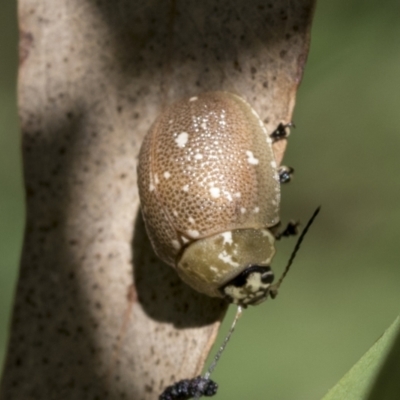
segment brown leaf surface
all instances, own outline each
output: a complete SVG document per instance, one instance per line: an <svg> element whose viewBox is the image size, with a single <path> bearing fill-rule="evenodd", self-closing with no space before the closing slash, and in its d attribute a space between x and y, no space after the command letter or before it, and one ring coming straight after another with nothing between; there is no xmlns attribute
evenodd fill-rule
<svg viewBox="0 0 400 400"><path fill-rule="evenodd" d="M290 121L308 50L313 0L259 1L223 0L219 1L91 0L19 0L20 39L19 104L21 122L27 207L26 231L7 358L1 389L2 400L53 399L155 399L166 384L199 374L215 337L226 306L223 302L197 294L180 282L174 271L160 262L151 251L138 211L139 205L136 184L136 158L142 138L165 103L206 90L230 90L245 97L261 115L270 132L281 122ZM275 149L277 160L281 161L286 143L282 141Z"/></svg>

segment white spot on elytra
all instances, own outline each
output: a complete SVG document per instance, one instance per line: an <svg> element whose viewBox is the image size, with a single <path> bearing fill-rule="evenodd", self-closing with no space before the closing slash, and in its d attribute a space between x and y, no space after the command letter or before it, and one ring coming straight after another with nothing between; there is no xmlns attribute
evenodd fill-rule
<svg viewBox="0 0 400 400"><path fill-rule="evenodd" d="M159 179L157 173L156 175L155 173L154 178L155 185L158 185L159 183Z"/></svg>
<svg viewBox="0 0 400 400"><path fill-rule="evenodd" d="M153 182L153 177L151 173L149 176L149 182L150 180L149 187L149 191L151 192L155 190L155 186Z"/></svg>
<svg viewBox="0 0 400 400"><path fill-rule="evenodd" d="M210 190L211 195L213 198L217 198L220 197L220 189L215 187L211 187Z"/></svg>
<svg viewBox="0 0 400 400"><path fill-rule="evenodd" d="M223 238L223 244L233 244L232 236L232 232L228 231L230 232L225 232L221 234Z"/></svg>
<svg viewBox="0 0 400 400"><path fill-rule="evenodd" d="M224 194L229 201L232 201L232 197L230 193L225 191L224 190Z"/></svg>
<svg viewBox="0 0 400 400"><path fill-rule="evenodd" d="M191 217L188 218L189 223L194 224L195 222L195 220Z"/></svg>
<svg viewBox="0 0 400 400"><path fill-rule="evenodd" d="M203 157L203 155L199 153L198 153L193 157L197 160L201 160Z"/></svg>
<svg viewBox="0 0 400 400"><path fill-rule="evenodd" d="M274 161L273 159L270 163L270 165L274 168L278 167L277 166L275 159Z"/></svg>
<svg viewBox="0 0 400 400"><path fill-rule="evenodd" d="M172 119L171 119L169 120L169 124L171 124L175 121Z"/></svg>
<svg viewBox="0 0 400 400"><path fill-rule="evenodd" d="M254 157L253 153L250 151L246 151L246 154L248 158L247 160L249 164L256 165L260 162L259 161L258 159Z"/></svg>
<svg viewBox="0 0 400 400"><path fill-rule="evenodd" d="M196 96L194 96L190 98L189 101L192 102L198 100L198 97Z"/></svg>
<svg viewBox="0 0 400 400"><path fill-rule="evenodd" d="M224 262L234 267L239 267L239 263L236 262L232 260L232 256L230 255L225 251L222 251L218 256L218 258L222 260Z"/></svg>
<svg viewBox="0 0 400 400"><path fill-rule="evenodd" d="M182 187L182 190L186 192L190 191L189 190L189 185L186 185Z"/></svg>
<svg viewBox="0 0 400 400"><path fill-rule="evenodd" d="M268 135L266 140L268 144L272 144L272 140L270 136L269 137Z"/></svg>
<svg viewBox="0 0 400 400"><path fill-rule="evenodd" d="M181 246L180 245L179 241L175 240L172 240L172 244L175 249L179 250Z"/></svg>
<svg viewBox="0 0 400 400"><path fill-rule="evenodd" d="M184 236L181 236L181 239L184 244L188 243L189 241L189 239Z"/></svg>
<svg viewBox="0 0 400 400"><path fill-rule="evenodd" d="M241 197L241 193L240 192L236 192L234 195L234 197L240 198Z"/></svg>
<svg viewBox="0 0 400 400"><path fill-rule="evenodd" d="M187 233L190 237L195 238L199 237L200 234L199 231L195 230L188 230Z"/></svg>
<svg viewBox="0 0 400 400"><path fill-rule="evenodd" d="M207 130L207 125L205 121L204 120L201 124L202 129Z"/></svg>
<svg viewBox="0 0 400 400"><path fill-rule="evenodd" d="M246 213L246 208L242 207L241 206L240 211L242 214Z"/></svg>
<svg viewBox="0 0 400 400"><path fill-rule="evenodd" d="M217 273L218 273L218 269L216 267L212 266L210 266L209 269L214 272Z"/></svg>
<svg viewBox="0 0 400 400"><path fill-rule="evenodd" d="M165 179L169 179L171 176L171 175L167 170L163 175Z"/></svg>
<svg viewBox="0 0 400 400"><path fill-rule="evenodd" d="M259 207L255 207L253 211L255 213L259 213L260 209Z"/></svg>
<svg viewBox="0 0 400 400"><path fill-rule="evenodd" d="M172 211L172 212L175 217L178 217L178 212L175 210Z"/></svg>
<svg viewBox="0 0 400 400"><path fill-rule="evenodd" d="M177 143L178 147L182 148L185 147L185 146L188 141L189 136L187 132L182 132L176 137L175 142Z"/></svg>

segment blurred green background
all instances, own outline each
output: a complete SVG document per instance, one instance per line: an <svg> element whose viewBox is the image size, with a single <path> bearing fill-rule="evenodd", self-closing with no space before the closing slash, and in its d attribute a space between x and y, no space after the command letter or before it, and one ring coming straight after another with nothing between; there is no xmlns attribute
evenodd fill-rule
<svg viewBox="0 0 400 400"><path fill-rule="evenodd" d="M0 371L2 370L10 316L17 275L23 233L24 217L24 205L22 181L22 173L20 147L20 137L17 114L16 101L17 53L17 36L16 1L6 0L0 0Z"/></svg>
<svg viewBox="0 0 400 400"><path fill-rule="evenodd" d="M399 228L400 224L400 179L396 176L400 166L400 1L323 0L318 3L313 27L311 50L303 81L298 94L294 121L297 127L292 133L285 161L296 169L295 180L283 188L282 221L300 218L304 223L318 205L322 205L322 211L306 239L277 299L246 311L213 376L221 386L216 399L312 400L320 398L367 350L396 317L400 310ZM0 4L0 361L2 365L22 239L24 217L20 146L15 94L17 55L16 3L4 0ZM279 243L274 268L278 275L293 248L295 239ZM232 309L223 326L217 343L221 342L234 315Z"/></svg>

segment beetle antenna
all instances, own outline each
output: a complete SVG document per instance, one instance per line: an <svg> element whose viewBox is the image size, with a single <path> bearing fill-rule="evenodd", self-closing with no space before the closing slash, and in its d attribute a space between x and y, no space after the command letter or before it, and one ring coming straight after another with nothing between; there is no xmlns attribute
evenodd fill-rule
<svg viewBox="0 0 400 400"><path fill-rule="evenodd" d="M211 374L214 370L221 356L235 329L237 322L241 316L242 314L243 309L241 306L237 306L237 311L231 326L223 342L214 358L213 362L212 362L204 376L204 379L207 380L209 379ZM202 394L197 394L194 399L198 400L201 395Z"/></svg>
<svg viewBox="0 0 400 400"><path fill-rule="evenodd" d="M215 356L213 361L204 376L205 379L209 379L209 378L211 374L214 370L221 356L235 329L237 321L238 321L242 314L243 310L241 306L238 306L237 311L229 331L225 338L216 355Z"/></svg>
<svg viewBox="0 0 400 400"><path fill-rule="evenodd" d="M301 234L298 239L294 249L292 253L285 269L277 283L273 285L270 290L271 296L273 299L277 294L277 292L282 282L286 276L289 271L295 257L297 253L308 230L314 221L319 212L321 208L320 205L314 212L307 224L301 233Z"/></svg>

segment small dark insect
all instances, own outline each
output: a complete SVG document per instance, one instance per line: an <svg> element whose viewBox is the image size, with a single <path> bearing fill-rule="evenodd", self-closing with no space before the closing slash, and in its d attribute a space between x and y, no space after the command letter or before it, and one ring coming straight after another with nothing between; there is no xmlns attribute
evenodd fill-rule
<svg viewBox="0 0 400 400"><path fill-rule="evenodd" d="M164 391L159 397L159 400L188 400L196 396L198 397L203 396L211 397L216 394L219 385L210 379L208 379L198 376L192 379L186 379L176 382L172 385L167 387Z"/></svg>

